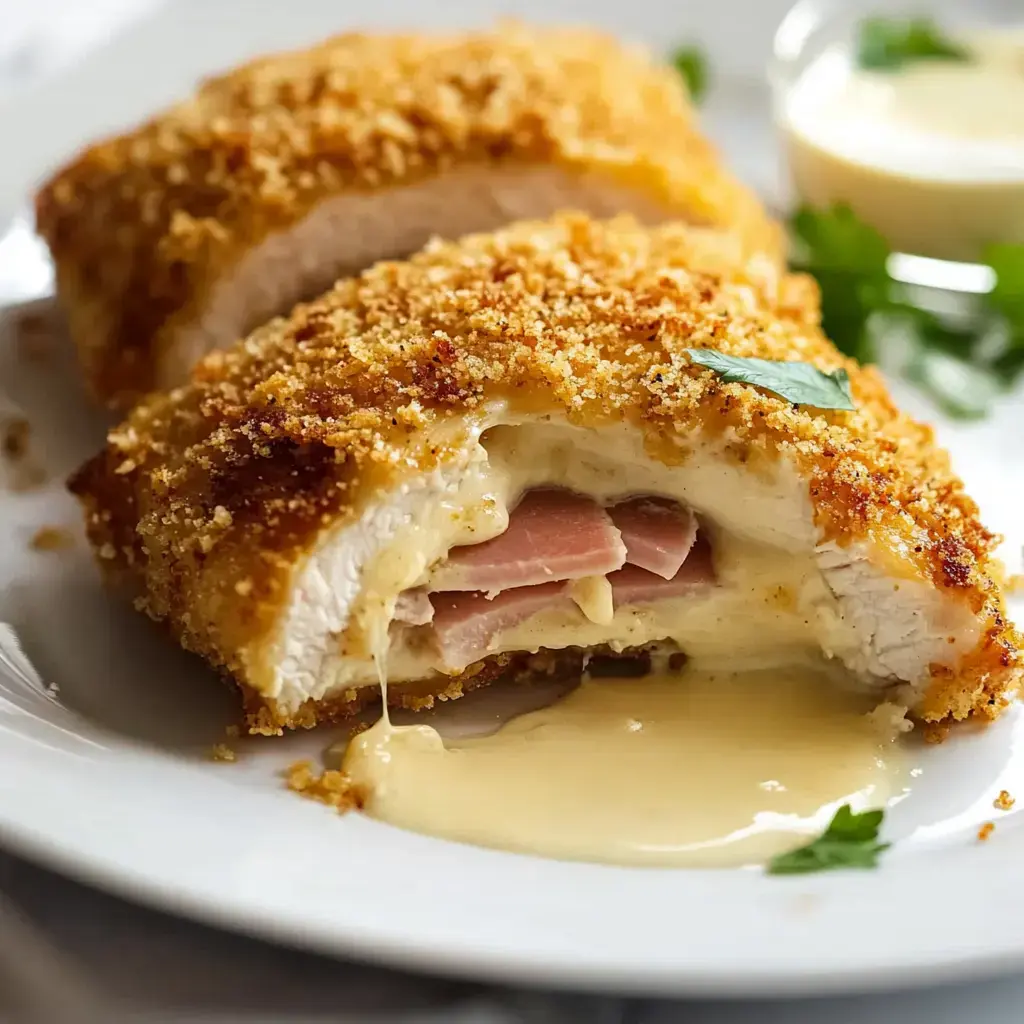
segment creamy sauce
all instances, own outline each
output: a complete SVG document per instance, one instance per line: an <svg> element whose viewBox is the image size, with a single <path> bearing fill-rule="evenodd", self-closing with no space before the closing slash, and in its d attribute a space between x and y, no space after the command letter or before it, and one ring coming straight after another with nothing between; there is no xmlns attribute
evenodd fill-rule
<svg viewBox="0 0 1024 1024"><path fill-rule="evenodd" d="M994 242L1024 242L1024 31L977 32L963 38L975 57L971 62L920 61L890 72L855 69L846 51L830 49L813 62L793 86L781 112L792 173L799 196L816 207L847 201L861 218L874 226L899 251L955 260L977 260L986 244Z"/></svg>
<svg viewBox="0 0 1024 1024"><path fill-rule="evenodd" d="M830 680L808 669L726 675L687 670L683 675L586 682L559 703L514 719L491 736L445 744L436 730L425 724L397 728L385 719L350 741L344 770L371 790L366 810L372 817L418 832L479 845L558 858L647 866L731 866L760 862L820 832L838 805L849 800L856 807L883 806L903 794L910 777L893 743L899 718L866 714L869 705L838 690Z"/></svg>

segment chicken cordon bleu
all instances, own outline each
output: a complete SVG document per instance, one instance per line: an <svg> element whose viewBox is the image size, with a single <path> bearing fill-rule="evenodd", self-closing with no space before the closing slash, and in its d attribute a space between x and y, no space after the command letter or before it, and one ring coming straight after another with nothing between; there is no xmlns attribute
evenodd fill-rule
<svg viewBox="0 0 1024 1024"><path fill-rule="evenodd" d="M198 359L378 260L406 256L436 234L450 238L571 207L605 217L626 211L651 224L674 217L698 224L734 227L750 245L780 259L781 235L753 196L731 176L699 129L679 73L642 52L592 30L536 28L511 23L463 35L342 35L310 49L261 59L203 85L196 95L136 130L89 148L43 186L36 201L37 223L55 258L59 291L90 387L101 401L123 409L149 389L178 386Z"/></svg>
<svg viewBox="0 0 1024 1024"><path fill-rule="evenodd" d="M391 703L418 709L501 675L576 670L594 656L681 659L730 670L811 662L835 669L836 685L854 685L934 721L997 714L1019 679L1017 635L1006 620L988 533L928 429L896 411L877 372L842 357L819 330L816 286L806 277L779 274L729 234L675 224L646 228L629 216L602 223L569 213L447 243L435 241L407 262L381 263L201 363L187 387L147 398L71 482L85 508L89 536L108 575L136 589L139 606L238 685L251 730L270 733L342 717L379 698L382 677ZM736 357L805 363L848 372L855 412L809 408L702 368L686 350L711 349Z"/></svg>

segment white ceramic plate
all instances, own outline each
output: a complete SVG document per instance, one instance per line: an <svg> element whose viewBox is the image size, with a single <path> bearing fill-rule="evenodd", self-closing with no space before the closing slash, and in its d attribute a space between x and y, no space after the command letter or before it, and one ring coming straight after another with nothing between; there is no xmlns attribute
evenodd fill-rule
<svg viewBox="0 0 1024 1024"><path fill-rule="evenodd" d="M1004 787L1024 798L1024 754L1014 745L1023 728L1016 712L982 734L967 734L919 756L924 774L887 824L896 846L879 871L778 879L755 870L712 872L633 870L545 861L432 840L299 800L280 785L281 767L322 747L330 738L316 734L245 744L238 764L213 764L205 754L231 716L231 699L207 671L101 588L78 531L76 509L59 484L64 474L98 446L104 424L83 400L66 350L38 364L17 357L10 324L27 310L10 307L0 325L0 386L32 422L32 451L50 475L46 488L18 495L0 487L0 619L13 623L45 682L59 685L58 696L9 672L0 691L0 838L13 849L80 878L173 911L315 949L449 972L523 982L640 992L742 994L854 989L916 983L1024 966L1024 835L1018 814L993 811L992 799ZM0 114L0 138L19 140L0 186L0 215L49 161L84 138L186 88L193 75L270 44L291 43L340 26L333 4L246 5L185 3ZM1018 441L1024 402L1010 400L984 425L940 428L991 525L1011 536L1006 555L1016 570L1024 531L1024 456ZM22 225L0 242L0 287L8 297L35 294L46 285L48 266ZM744 167L765 170L756 150L741 148L751 107L718 99L716 126ZM664 40L667 15L656 2L634 2L604 20ZM30 551L29 537L42 524L66 525L76 532L75 548L57 554ZM548 16L614 7L545 3ZM400 22L403 5L382 3L376 21ZM975 839L981 821L997 820L996 835L983 845ZM727 27L742 4L716 4L717 19ZM480 3L469 18L446 8L445 22L480 20ZM456 717L474 715L470 699L451 709Z"/></svg>

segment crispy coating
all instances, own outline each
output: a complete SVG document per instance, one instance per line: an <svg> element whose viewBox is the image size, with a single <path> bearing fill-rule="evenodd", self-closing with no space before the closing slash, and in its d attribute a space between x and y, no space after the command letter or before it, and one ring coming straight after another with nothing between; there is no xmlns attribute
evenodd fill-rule
<svg viewBox="0 0 1024 1024"><path fill-rule="evenodd" d="M160 353L180 326L195 320L215 286L245 254L270 234L293 226L327 196L399 187L460 167L549 164L634 187L660 206L696 224L735 225L752 246L781 250L781 236L753 196L730 176L699 129L677 72L591 29L534 29L511 22L487 31L456 35L340 36L306 51L270 56L205 83L194 97L132 132L88 148L41 189L36 204L38 228L55 254L60 290L90 386L100 399L121 407L153 386Z"/></svg>
<svg viewBox="0 0 1024 1024"><path fill-rule="evenodd" d="M381 264L200 364L189 387L147 399L110 437L107 449L80 470L72 485L85 504L90 538L111 572L136 582L149 615L167 622L180 641L225 670L252 693L261 690L268 638L289 592L293 568L326 528L356 518L375 493L451 458L454 450L436 442L441 426L462 424L504 399L515 413L546 412L588 428L627 422L640 430L650 457L672 464L685 460L687 438L695 433L727 442L730 455L751 465L785 456L798 464L822 532L842 543L863 537L977 613L985 637L957 673L937 669L922 714L935 720L989 708L1016 673L1017 634L1007 625L990 555L994 542L928 428L897 412L877 372L844 358L819 330L816 286L804 276L778 277L772 261L746 256L733 236L676 224L647 229L628 218L596 223L581 215L565 215L451 243L435 243L408 262ZM848 369L856 412L810 410L745 384L729 383L689 362L686 347L712 347L731 355L811 362L823 370Z"/></svg>

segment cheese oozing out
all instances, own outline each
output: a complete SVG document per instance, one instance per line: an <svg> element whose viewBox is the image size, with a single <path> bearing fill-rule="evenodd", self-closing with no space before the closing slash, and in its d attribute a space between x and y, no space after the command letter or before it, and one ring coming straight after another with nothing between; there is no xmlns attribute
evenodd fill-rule
<svg viewBox="0 0 1024 1024"><path fill-rule="evenodd" d="M461 444L462 457L403 483L352 522L329 532L297 571L291 603L281 621L266 694L287 707L380 683L374 652L386 646L388 681L399 682L460 673L467 666L446 661L421 599L436 579L443 579L450 550L496 538L508 528L509 512L530 489L558 486L608 505L639 494L676 501L695 511L714 563L714 582L672 596L626 603L611 600L605 576L582 578L567 586L567 599L537 610L488 636L484 654L607 646L614 650L664 643L685 653L695 664L731 672L789 664L817 665L912 706L926 684L931 663L951 663L977 639L970 613L947 601L897 558L820 543L805 483L785 459L745 466L726 456L723 442L694 441L676 465L667 465L647 455L636 432L624 426L593 431L541 418L509 424L493 411ZM396 619L396 606L411 608L403 621Z"/></svg>

